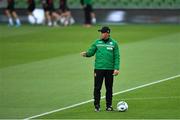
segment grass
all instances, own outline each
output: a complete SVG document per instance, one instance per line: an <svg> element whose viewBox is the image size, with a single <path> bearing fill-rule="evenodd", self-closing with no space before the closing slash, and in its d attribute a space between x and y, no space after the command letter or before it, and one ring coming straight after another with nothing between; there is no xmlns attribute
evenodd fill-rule
<svg viewBox="0 0 180 120"><path fill-rule="evenodd" d="M180 118L180 109L179 105L180 95L178 91L176 90L172 90L175 86L178 90L180 87L179 88L180 81L179 83L180 78L176 78L169 81L168 81L150 86L132 91L121 94L114 96L114 109L116 106L115 102L116 103L121 100L125 100L128 104L129 106L129 110L125 112L120 112L116 111L110 112L105 111L105 107L103 106L101 111L97 113L93 111L92 103L90 103L73 108L43 116L38 118L41 119L92 119L172 119L172 118L176 119ZM105 104L105 100L103 99L101 104Z"/></svg>
<svg viewBox="0 0 180 120"><path fill-rule="evenodd" d="M19 28L10 28L1 24L0 35L0 117L2 119L20 119L25 118L81 102L92 99L93 81L93 62L94 58L87 59L80 57L79 53L82 51L87 49L93 41L99 37L97 30L101 26L95 26L91 28L84 28L80 26L73 26L65 28L53 28L38 26L31 26L25 25ZM114 92L118 92L124 90L165 78L179 74L180 68L180 57L179 53L180 49L180 25L125 25L123 26L110 26L112 30L111 36L119 42L121 54L121 66L120 75L115 78L114 88ZM173 118L180 118L178 113L179 109L178 100L179 93L178 92L179 84L178 79L159 84L116 96L115 95L113 103L115 108L116 103L121 99L126 99L130 107L128 112L122 113L112 112L114 113L108 113L103 111L98 114L94 113L92 103L86 104L73 109L69 109L46 116L42 116L42 118L87 118L116 118L120 115L124 118ZM155 98L152 100L128 100L129 97L136 98ZM156 98L170 97L170 98L175 96L178 98L173 99L161 99L156 100ZM105 92L103 87L102 94L103 96ZM104 103L102 100L102 108L104 108ZM138 107L136 106L142 103L142 106ZM164 109L166 106L167 103L168 109ZM174 91L171 90L174 85Z"/></svg>
<svg viewBox="0 0 180 120"><path fill-rule="evenodd" d="M96 30L100 28L99 26L93 27L89 29L76 26L65 28L52 28L37 26L24 26L20 28L9 28L6 26L2 26L0 33L1 40L0 41L1 57L0 68L13 65L31 62L44 59L76 53L82 50L87 49L92 42L100 36ZM126 26L112 26L112 34L113 38L117 40L120 44L129 43L135 42L148 39L179 32L179 27L174 25L165 25L167 26L159 25L158 26L152 25L153 26L147 25L128 25Z"/></svg>

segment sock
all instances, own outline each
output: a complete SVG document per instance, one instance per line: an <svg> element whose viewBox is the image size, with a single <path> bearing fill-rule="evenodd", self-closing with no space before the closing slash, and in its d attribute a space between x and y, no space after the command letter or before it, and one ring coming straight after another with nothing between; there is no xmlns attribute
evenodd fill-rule
<svg viewBox="0 0 180 120"><path fill-rule="evenodd" d="M65 17L61 17L60 21L62 25L63 23L64 25L65 19Z"/></svg>
<svg viewBox="0 0 180 120"><path fill-rule="evenodd" d="M70 19L70 24L74 24L75 22L74 18L72 16Z"/></svg>
<svg viewBox="0 0 180 120"><path fill-rule="evenodd" d="M50 21L48 21L48 26L52 26L52 22Z"/></svg>
<svg viewBox="0 0 180 120"><path fill-rule="evenodd" d="M18 17L16 20L16 25L19 25L17 26L21 25L21 23Z"/></svg>
<svg viewBox="0 0 180 120"><path fill-rule="evenodd" d="M95 24L96 22L96 18L92 18L92 23Z"/></svg>
<svg viewBox="0 0 180 120"><path fill-rule="evenodd" d="M53 26L57 26L57 21L54 21L53 24Z"/></svg>
<svg viewBox="0 0 180 120"><path fill-rule="evenodd" d="M8 22L9 20L9 25L12 26L14 25L13 20L14 19L10 18L9 18Z"/></svg>

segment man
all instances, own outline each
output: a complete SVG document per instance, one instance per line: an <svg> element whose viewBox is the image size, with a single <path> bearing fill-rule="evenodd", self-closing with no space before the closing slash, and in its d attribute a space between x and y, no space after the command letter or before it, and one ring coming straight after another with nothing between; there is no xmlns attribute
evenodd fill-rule
<svg viewBox="0 0 180 120"><path fill-rule="evenodd" d="M7 0L8 5L7 6L6 11L5 9L6 16L7 14L9 24L7 25L12 26L14 25L13 19L15 19L16 25L16 27L19 27L21 24L20 20L16 12L14 7L15 5L15 1L13 0Z"/></svg>
<svg viewBox="0 0 180 120"><path fill-rule="evenodd" d="M28 9L28 14L32 15L33 10L34 12L35 6L35 1L33 0L27 0L28 6L27 11Z"/></svg>
<svg viewBox="0 0 180 120"><path fill-rule="evenodd" d="M112 91L113 83L113 77L119 74L119 66L120 56L119 52L118 43L110 37L110 28L105 26L106 27L103 27L99 30L97 31L101 32L101 38L95 41L87 52L81 52L80 54L84 57L90 57L96 54L95 62L94 77L94 101L95 111L98 112L100 111L100 107L101 89L103 81L103 79L105 79L106 95L106 110L109 111L113 111L112 104L112 97L113 89Z"/></svg>
<svg viewBox="0 0 180 120"><path fill-rule="evenodd" d="M57 26L57 21L60 20L60 16L55 12L54 3L54 1L52 0L42 0L41 3L42 1L42 5L45 12L45 18L48 25L49 26Z"/></svg>
<svg viewBox="0 0 180 120"><path fill-rule="evenodd" d="M69 23L71 25L75 23L75 21L71 14L70 8L69 10L67 3L67 0L59 0L59 10L62 18L61 19L61 23L65 26L67 26Z"/></svg>
<svg viewBox="0 0 180 120"><path fill-rule="evenodd" d="M96 19L95 14L92 7L92 0L80 0L81 5L84 10L85 22L85 27L91 27L91 24L94 23L95 24L96 23Z"/></svg>
<svg viewBox="0 0 180 120"><path fill-rule="evenodd" d="M31 16L32 20L33 18L36 24L37 23L37 19L33 13L33 12L35 9L35 1L33 0L27 0L28 6L27 8L28 12L28 16L29 20Z"/></svg>

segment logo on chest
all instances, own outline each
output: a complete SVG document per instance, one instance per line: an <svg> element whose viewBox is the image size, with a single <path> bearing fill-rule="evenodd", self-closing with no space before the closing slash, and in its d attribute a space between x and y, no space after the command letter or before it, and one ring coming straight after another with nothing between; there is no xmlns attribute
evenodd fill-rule
<svg viewBox="0 0 180 120"><path fill-rule="evenodd" d="M113 50L113 47L107 47L107 50Z"/></svg>

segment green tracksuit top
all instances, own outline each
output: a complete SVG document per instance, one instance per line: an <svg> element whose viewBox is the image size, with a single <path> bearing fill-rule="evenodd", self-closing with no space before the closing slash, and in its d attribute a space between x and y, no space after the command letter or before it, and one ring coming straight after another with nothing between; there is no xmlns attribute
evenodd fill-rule
<svg viewBox="0 0 180 120"><path fill-rule="evenodd" d="M94 42L91 46L90 48L86 53L86 57L90 57L96 54L95 61L95 69L110 70L119 70L120 58L118 43L114 40L111 38L109 38L106 42L103 40L99 39Z"/></svg>

